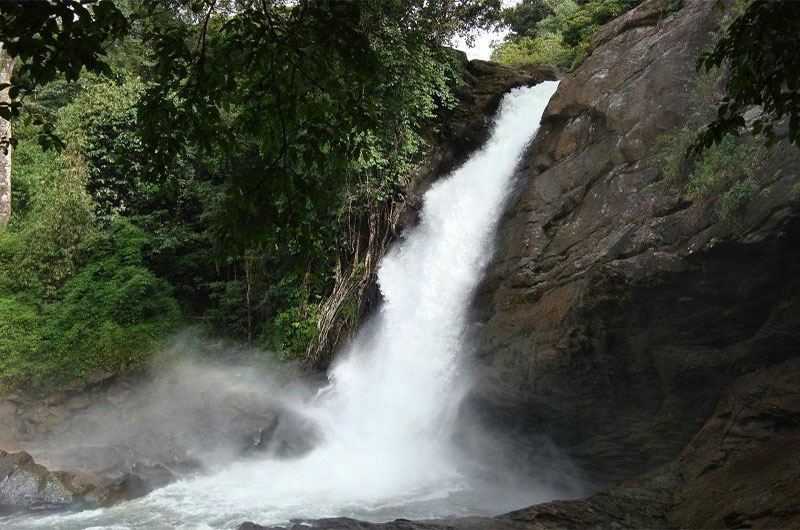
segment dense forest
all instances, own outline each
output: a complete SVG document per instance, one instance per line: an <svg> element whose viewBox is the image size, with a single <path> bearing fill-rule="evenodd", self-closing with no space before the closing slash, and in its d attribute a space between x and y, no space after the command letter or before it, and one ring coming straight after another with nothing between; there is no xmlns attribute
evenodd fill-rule
<svg viewBox="0 0 800 530"><path fill-rule="evenodd" d="M522 2L505 10L504 19L510 30L510 34L494 51L492 59L504 64L519 65L534 63L546 63L568 69L585 56L592 37L599 27L638 5L643 0L590 0L586 1L566 0L537 0ZM665 12L680 7L681 0L677 0L665 8Z"/></svg>
<svg viewBox="0 0 800 530"><path fill-rule="evenodd" d="M460 57L444 46L453 35L498 24L503 15L497 2L302 2L297 5L211 2L162 3L128 1L112 5L63 2L52 7L17 5L5 14L7 28L18 28L20 52L14 70L13 188L10 223L0 233L0 285L1 329L0 381L6 390L31 386L50 390L79 384L98 373L144 369L163 339L187 324L206 336L256 345L285 359L303 358L317 330L321 302L345 267L354 259L354 242L365 219L401 198L404 186L426 148L426 139L453 110L464 73ZM91 9L95 26L74 27L72 33L41 31L41 41L26 42L25 25L47 18L65 23L82 9ZM598 25L624 8L621 2L605 14L571 22L585 41ZM516 32L530 32L540 20L531 17L511 23ZM97 48L70 52L64 49L81 39ZM42 61L48 41L61 51ZM552 57L531 57L531 62L550 62ZM354 300L344 306L355 319ZM595 13L597 1L581 8Z"/></svg>
<svg viewBox="0 0 800 530"><path fill-rule="evenodd" d="M495 0L425 2L404 0L337 2L162 1L142 0L83 2L63 0L56 2L8 2L3 5L4 86L3 123L13 122L13 134L4 135L5 160L12 160L13 190L0 233L0 384L6 389L29 387L51 389L80 384L97 373L144 369L161 342L180 326L192 326L207 336L251 344L287 359L302 359L316 336L322 303L346 268L365 277L373 271L357 264L356 245L367 219L403 198L404 187L441 123L453 115L465 68L458 54L445 46L454 35L506 24L512 32L494 51L493 59L511 65L546 63L568 70L584 58L593 34L605 23L639 4L639 0L526 0L504 11ZM716 140L736 125L749 93L716 130ZM797 101L785 98L771 109L778 117L790 112ZM706 66L711 68L739 51L720 48ZM340 307L353 322L359 310L355 299Z"/></svg>
<svg viewBox="0 0 800 530"><path fill-rule="evenodd" d="M408 2L305 2L289 8L281 4L193 2L164 11L160 2L117 4L127 20L124 34L103 49L103 72L66 71L57 60L82 61L83 57L53 58L53 71L39 83L39 56L16 61L20 114L14 118L12 219L0 235L2 272L0 378L5 388L70 386L95 373L143 368L159 343L180 325L196 325L209 335L251 343L286 358L302 357L315 332L321 297L328 293L343 260L351 259L352 231L373 211L396 198L423 147L422 130L435 130L436 120L453 107L463 65L441 42L490 13L482 2L443 4L435 14ZM7 24L22 24L30 6L20 4ZM112 9L102 1L93 10Z"/></svg>

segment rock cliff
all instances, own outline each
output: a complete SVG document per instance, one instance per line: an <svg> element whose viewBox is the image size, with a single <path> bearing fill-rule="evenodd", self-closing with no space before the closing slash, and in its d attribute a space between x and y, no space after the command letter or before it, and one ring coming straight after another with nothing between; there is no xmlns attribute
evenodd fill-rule
<svg viewBox="0 0 800 530"><path fill-rule="evenodd" d="M724 390L740 376L762 370L796 355L800 305L797 286L800 230L792 187L799 181L800 151L782 144L744 171L757 190L735 216L723 219L713 196L691 196L665 176L665 148L671 138L685 133L686 124L699 124L715 105L714 83L695 72L695 61L719 26L722 14L710 1L688 0L674 13L674 2L651 0L603 28L596 36L587 59L562 81L544 116L542 128L521 172L521 191L509 210L499 238L496 257L481 291L479 310L481 320L478 385L473 400L489 423L522 433L547 435L570 455L598 485L629 477L674 458L709 417Z"/></svg>

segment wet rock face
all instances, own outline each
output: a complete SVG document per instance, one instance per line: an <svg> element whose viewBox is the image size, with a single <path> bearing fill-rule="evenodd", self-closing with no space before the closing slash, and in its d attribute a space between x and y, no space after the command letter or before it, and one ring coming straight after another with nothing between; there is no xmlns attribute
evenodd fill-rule
<svg viewBox="0 0 800 530"><path fill-rule="evenodd" d="M562 81L545 114L542 129L520 172L521 188L504 219L495 258L479 296L478 382L470 401L491 426L530 435L545 434L568 453L598 485L632 476L674 458L708 417L724 389L741 374L756 371L795 355L800 312L797 286L800 233L791 187L798 181L799 153L795 148L779 148L753 177L765 191L753 198L735 224L720 222L712 206L702 201L687 202L660 181L660 136L676 132L698 111L691 97L696 88L695 62L718 25L720 15L711 2L686 0L679 12L667 13L668 1L651 0L599 31L589 57Z"/></svg>
<svg viewBox="0 0 800 530"><path fill-rule="evenodd" d="M558 501L530 507L495 518L500 521L521 523L523 528L767 528L796 528L800 522L800 397L795 388L800 376L800 359L795 358L761 372L743 376L727 389L710 418L676 459L644 475L626 481L610 489L583 500L562 502Z"/></svg>
<svg viewBox="0 0 800 530"><path fill-rule="evenodd" d="M725 393L714 413L671 468L684 482L673 498L674 507L669 516L669 524L676 527L726 528L797 528L800 524L800 394L797 389L800 378L800 359L794 358L773 368L745 376Z"/></svg>
<svg viewBox="0 0 800 530"><path fill-rule="evenodd" d="M93 486L87 483L83 483L75 477L69 474L52 473L42 466L35 463L32 457L26 452L10 453L0 450L0 513L16 509L49 509L70 506L77 502L81 496L91 490Z"/></svg>

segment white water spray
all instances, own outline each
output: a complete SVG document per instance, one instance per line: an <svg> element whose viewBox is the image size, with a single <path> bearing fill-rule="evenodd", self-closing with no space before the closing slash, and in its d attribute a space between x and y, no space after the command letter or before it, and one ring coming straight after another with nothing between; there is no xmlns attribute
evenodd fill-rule
<svg viewBox="0 0 800 530"><path fill-rule="evenodd" d="M538 128L540 118L558 83L546 81L534 87L514 89L503 99L493 131L486 145L450 176L436 183L425 195L420 222L383 258L378 277L384 302L380 312L340 358L330 373L331 385L303 412L319 425L323 440L316 449L299 459L287 460L242 461L215 475L181 481L154 492L144 498L108 509L20 520L21 528L229 528L246 519L273 525L297 517L351 516L377 520L398 517L427 517L476 512L475 500L480 497L451 445L453 415L463 391L460 357L470 300L489 259L499 214L508 194L517 162Z"/></svg>

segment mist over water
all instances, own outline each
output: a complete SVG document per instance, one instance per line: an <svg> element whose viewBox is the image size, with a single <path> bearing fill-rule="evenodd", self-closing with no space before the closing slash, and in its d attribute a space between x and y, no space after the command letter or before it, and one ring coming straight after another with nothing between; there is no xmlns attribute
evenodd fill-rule
<svg viewBox="0 0 800 530"><path fill-rule="evenodd" d="M321 438L315 449L298 458L241 460L214 474L184 480L155 491L144 498L106 509L15 520L19 528L112 528L116 529L229 528L247 519L263 524L281 524L292 518L348 516L371 520L456 515L493 514L546 500L554 494L536 483L504 482L499 484L480 476L480 455L468 454L453 445L457 408L470 383L463 357L469 304L491 254L493 236L520 156L535 134L545 107L558 83L544 82L534 87L514 89L503 98L489 142L460 168L432 186L425 196L420 222L396 244L380 264L379 282L384 301L381 309L340 356L329 373L330 384L296 411L316 426Z"/></svg>

